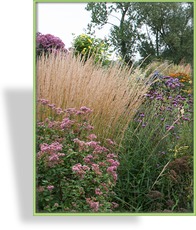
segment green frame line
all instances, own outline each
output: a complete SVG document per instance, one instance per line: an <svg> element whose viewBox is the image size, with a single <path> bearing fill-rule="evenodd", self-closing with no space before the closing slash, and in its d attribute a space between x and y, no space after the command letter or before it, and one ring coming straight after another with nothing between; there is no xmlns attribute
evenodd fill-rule
<svg viewBox="0 0 196 230"><path fill-rule="evenodd" d="M36 16L37 11L36 8L38 3L77 3L100 2L152 2L148 0L136 0L138 1L130 0L119 1L113 0L106 0L108 1L101 0L95 1L97 0L88 0L84 1L74 0L33 0L33 56L33 112L33 216L196 216L196 159L196 155L195 151L196 147L196 142L194 142L194 139L196 127L195 119L196 120L195 110L193 116L193 131L194 153L194 173L193 177L194 199L193 203L194 205L192 213L36 213L36 159L35 154L36 156L36 36L37 20ZM196 0L188 0L190 1L182 0L153 0L153 2L189 2L193 2L194 16L194 25L196 25ZM193 72L193 92L194 107L195 109L196 94L194 93L196 88L196 83L194 79L194 76L196 76L196 70L194 67ZM196 30L194 30L194 51L193 64L195 63L196 57Z"/></svg>

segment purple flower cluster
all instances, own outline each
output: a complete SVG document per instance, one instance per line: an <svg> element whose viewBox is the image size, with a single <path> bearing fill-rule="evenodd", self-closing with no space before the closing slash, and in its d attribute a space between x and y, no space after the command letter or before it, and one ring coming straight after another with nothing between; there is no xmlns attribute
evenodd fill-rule
<svg viewBox="0 0 196 230"><path fill-rule="evenodd" d="M170 89L177 89L183 86L182 82L181 84L178 78L173 78L169 76L164 76L163 78L165 81L165 85Z"/></svg>
<svg viewBox="0 0 196 230"><path fill-rule="evenodd" d="M169 131L174 129L176 127L172 125L170 127L170 125L166 125L166 130Z"/></svg>
<svg viewBox="0 0 196 230"><path fill-rule="evenodd" d="M65 45L60 38L54 36L50 34L45 34L45 35L38 32L36 35L36 49L37 55L43 54L41 53L43 52L48 53L54 51L60 50L66 53L67 53L67 49L65 49Z"/></svg>
<svg viewBox="0 0 196 230"><path fill-rule="evenodd" d="M134 119L135 122L138 123L136 127L146 128L147 124L149 129L154 128L153 123L150 119L155 119L155 125L157 125L157 129L160 129L160 133L164 132L169 132L169 136L171 133L171 138L174 138L174 140L179 139L179 135L181 126L185 122L189 122L193 119L192 117L193 103L193 99L191 94L185 94L183 90L184 85L180 82L178 78L174 78L169 76L159 76L158 81L153 84L148 92L144 95L145 99L143 105L142 105ZM149 106L152 108L149 111Z"/></svg>
<svg viewBox="0 0 196 230"><path fill-rule="evenodd" d="M163 93L152 90L153 91L151 91L148 93L143 96L150 98L148 99L154 99L162 101L164 98L164 97Z"/></svg>

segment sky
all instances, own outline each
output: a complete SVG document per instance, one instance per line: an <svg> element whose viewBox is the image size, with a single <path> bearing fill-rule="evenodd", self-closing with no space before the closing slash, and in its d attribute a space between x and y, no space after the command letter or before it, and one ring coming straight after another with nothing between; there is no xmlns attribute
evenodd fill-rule
<svg viewBox="0 0 196 230"><path fill-rule="evenodd" d="M66 48L70 48L73 40L73 32L76 36L86 32L83 30L86 29L88 24L91 20L91 13L85 9L87 3L37 3L37 32L44 34L48 34L48 33L60 38L64 43ZM109 33L110 25L105 25L103 30L96 30L96 38L103 38Z"/></svg>

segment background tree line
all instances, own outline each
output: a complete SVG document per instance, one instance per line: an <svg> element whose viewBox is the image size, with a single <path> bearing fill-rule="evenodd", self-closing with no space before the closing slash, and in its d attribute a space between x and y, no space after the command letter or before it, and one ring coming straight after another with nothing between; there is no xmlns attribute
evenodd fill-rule
<svg viewBox="0 0 196 230"><path fill-rule="evenodd" d="M141 57L141 61L148 57L145 63L148 63L155 59L169 60L177 64L181 62L192 64L193 60L193 3L167 2L154 3L146 2L148 3L143 2L137 3L133 2L103 3L96 3L92 2L87 4L86 10L91 12L91 21L88 25L88 33L92 35L95 31L96 28L101 29L104 25L109 24L111 25L110 33L108 40L113 48L117 55L124 59L127 64L132 64L134 55L138 52ZM115 23L111 22L111 18L115 19Z"/></svg>

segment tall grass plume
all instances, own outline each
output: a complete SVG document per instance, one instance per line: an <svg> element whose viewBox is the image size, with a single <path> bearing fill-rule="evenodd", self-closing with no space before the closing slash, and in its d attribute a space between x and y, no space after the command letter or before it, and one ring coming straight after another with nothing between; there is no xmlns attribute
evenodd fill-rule
<svg viewBox="0 0 196 230"><path fill-rule="evenodd" d="M82 61L80 57L76 57L71 54L66 55L59 53L53 53L48 56L43 55L37 59L37 99L46 99L63 109L70 108L79 108L82 106L86 106L92 109L93 111L90 121L94 127L94 131L102 138L111 138L117 142L121 139L129 123L142 103L144 98L143 96L148 90L150 86L150 79L152 75L152 64L144 69L139 67L135 68L122 67L118 64L113 64L106 68L94 64L94 61L90 58L85 62ZM37 107L37 120L43 120L52 114L42 114Z"/></svg>

